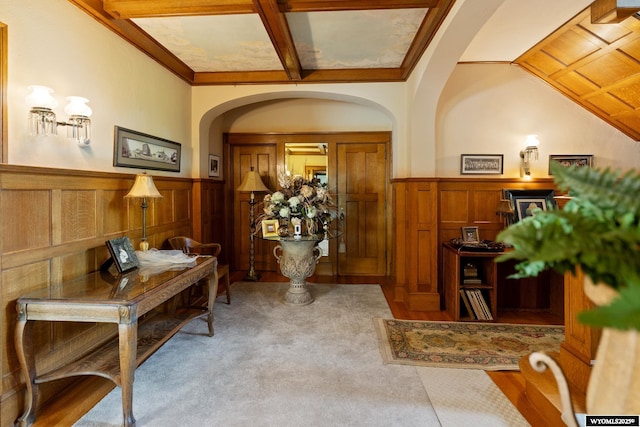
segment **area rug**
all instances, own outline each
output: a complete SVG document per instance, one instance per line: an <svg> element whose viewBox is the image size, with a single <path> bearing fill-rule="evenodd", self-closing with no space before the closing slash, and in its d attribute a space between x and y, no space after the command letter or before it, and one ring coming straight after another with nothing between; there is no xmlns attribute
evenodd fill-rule
<svg viewBox="0 0 640 427"><path fill-rule="evenodd" d="M415 367L381 363L373 317L392 317L380 285L344 285L310 284L315 303L304 306L284 305L282 299L289 285L285 283L237 282L232 285L233 298L230 305L218 302L215 306L215 336L207 337L207 324L199 318L188 324L136 370L133 394L133 410L138 426L167 427L235 426L260 427L325 427L329 426L372 427L381 426L428 427L441 425ZM77 426L109 427L122 425L120 388L116 388L78 422Z"/></svg>
<svg viewBox="0 0 640 427"><path fill-rule="evenodd" d="M561 343L564 339L564 326L558 326L465 322L443 322L411 321L378 318L374 319L380 342L380 349L385 363L405 364L423 366L479 369L484 370L519 370L518 363L523 356L536 351L558 352Z"/></svg>

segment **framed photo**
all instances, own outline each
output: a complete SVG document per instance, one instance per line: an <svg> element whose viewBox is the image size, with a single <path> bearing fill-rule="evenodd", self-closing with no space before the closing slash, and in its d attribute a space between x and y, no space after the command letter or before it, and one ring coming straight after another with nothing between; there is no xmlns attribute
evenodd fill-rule
<svg viewBox="0 0 640 427"><path fill-rule="evenodd" d="M181 150L181 144L164 139L116 126L115 130L114 153L114 166L159 170L178 172L180 171Z"/></svg>
<svg viewBox="0 0 640 427"><path fill-rule="evenodd" d="M209 156L208 171L208 176L211 177L220 177L220 158L219 156L210 154Z"/></svg>
<svg viewBox="0 0 640 427"><path fill-rule="evenodd" d="M471 226L469 227L463 227L461 228L462 234L462 239L464 243L480 243L478 228L477 226Z"/></svg>
<svg viewBox="0 0 640 427"><path fill-rule="evenodd" d="M503 174L503 154L461 154L461 174L483 174L487 175L492 174Z"/></svg>
<svg viewBox="0 0 640 427"><path fill-rule="evenodd" d="M139 261L135 254L134 249L130 240L127 236L109 240L105 242L114 263L119 273L123 273L139 266Z"/></svg>
<svg viewBox="0 0 640 427"><path fill-rule="evenodd" d="M553 189L536 189L534 190L504 190L504 198L509 199L511 202L514 208L513 222L517 222L529 216L533 216L535 214L534 210L537 208L546 211L556 206L554 198L555 193Z"/></svg>
<svg viewBox="0 0 640 427"><path fill-rule="evenodd" d="M564 166L568 167L572 166L587 167L593 167L593 155L549 155L549 175L551 175L551 171L550 166L553 161L557 162Z"/></svg>
<svg viewBox="0 0 640 427"><path fill-rule="evenodd" d="M276 219L272 220L262 220L262 233L263 237L277 237L279 236L278 231L279 225L279 221Z"/></svg>

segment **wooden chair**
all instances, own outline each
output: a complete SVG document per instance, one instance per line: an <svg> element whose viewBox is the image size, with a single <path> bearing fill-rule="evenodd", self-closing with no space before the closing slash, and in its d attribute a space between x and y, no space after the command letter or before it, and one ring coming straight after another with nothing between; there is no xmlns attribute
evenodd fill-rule
<svg viewBox="0 0 640 427"><path fill-rule="evenodd" d="M217 243L200 243L188 237L182 236L178 236L167 239L171 247L176 250L180 250L186 254L204 254L217 257L221 251L221 245ZM224 277L226 281L224 281L227 303L230 304L230 290L229 265L218 264L217 269L219 281Z"/></svg>

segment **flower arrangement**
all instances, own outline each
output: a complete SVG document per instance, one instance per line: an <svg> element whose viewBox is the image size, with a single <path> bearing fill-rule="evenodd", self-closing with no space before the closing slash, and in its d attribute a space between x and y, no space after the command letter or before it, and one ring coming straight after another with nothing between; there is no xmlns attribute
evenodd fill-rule
<svg viewBox="0 0 640 427"><path fill-rule="evenodd" d="M279 235L289 235L288 226L300 225L302 234L309 235L327 233L329 224L336 218L336 206L330 191L317 179L307 180L300 176L292 177L284 173L279 173L278 178L280 189L272 194L267 194L264 198L264 213L258 217L258 224L264 220L277 219L282 230Z"/></svg>

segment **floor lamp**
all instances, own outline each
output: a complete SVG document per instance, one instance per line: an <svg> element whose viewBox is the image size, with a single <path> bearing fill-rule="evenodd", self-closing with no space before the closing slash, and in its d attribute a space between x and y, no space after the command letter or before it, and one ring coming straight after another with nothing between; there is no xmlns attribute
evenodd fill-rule
<svg viewBox="0 0 640 427"><path fill-rule="evenodd" d="M256 281L259 279L260 275L255 272L254 265L255 258L254 249L255 227L254 218L255 192L268 192L270 191L264 184L258 172L257 173L252 166L250 170L246 173L240 185L236 190L240 192L250 192L250 237L249 260L249 271L243 279L250 281Z"/></svg>
<svg viewBox="0 0 640 427"><path fill-rule="evenodd" d="M153 181L152 176L147 175L146 172L137 175L134 184L128 194L124 198L142 198L142 238L140 244L140 250L145 251L149 249L149 245L146 236L146 222L147 198L162 198L162 196L157 189Z"/></svg>

